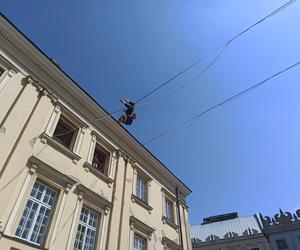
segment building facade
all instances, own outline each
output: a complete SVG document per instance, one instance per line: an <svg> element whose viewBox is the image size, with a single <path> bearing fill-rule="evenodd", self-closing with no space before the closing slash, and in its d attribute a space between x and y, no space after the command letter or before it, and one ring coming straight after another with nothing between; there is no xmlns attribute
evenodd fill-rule
<svg viewBox="0 0 300 250"><path fill-rule="evenodd" d="M265 217L261 215L260 216L265 233L268 238L271 245L272 249L277 250L300 250L300 209L294 213L286 212L281 211L272 218L267 216Z"/></svg>
<svg viewBox="0 0 300 250"><path fill-rule="evenodd" d="M198 250L269 250L270 248L269 242L265 236L257 215L245 217L238 217L238 213L231 213L222 215L212 216L204 219L202 224L198 225L191 225L191 232L193 249Z"/></svg>
<svg viewBox="0 0 300 250"><path fill-rule="evenodd" d="M49 58L42 52L2 15L0 21L0 202L0 250L68 249L132 250L191 249L186 197L191 193L190 189L175 176L156 158L120 125Z"/></svg>

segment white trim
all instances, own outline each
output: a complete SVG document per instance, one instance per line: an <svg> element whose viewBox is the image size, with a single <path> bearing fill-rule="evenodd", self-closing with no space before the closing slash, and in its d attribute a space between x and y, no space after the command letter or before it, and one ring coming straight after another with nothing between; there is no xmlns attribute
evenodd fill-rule
<svg viewBox="0 0 300 250"><path fill-rule="evenodd" d="M32 164L27 173L24 183L18 196L17 200L10 216L6 225L4 232L4 234L11 236L15 236L15 234L12 230L14 224L17 216L17 214L20 208L26 192L27 191L30 184L35 178L36 180L36 170L38 166L34 164Z"/></svg>
<svg viewBox="0 0 300 250"><path fill-rule="evenodd" d="M108 225L108 220L110 212L111 211L107 208L102 215L101 220L102 218L102 226L100 230L99 245L99 250L105 250L106 241L107 237L106 237Z"/></svg>
<svg viewBox="0 0 300 250"><path fill-rule="evenodd" d="M55 248L55 245L57 236L60 223L61 223L63 211L64 211L66 202L67 196L72 186L71 184L67 184L67 185L63 193L62 198L59 209L56 221L54 227L54 228L50 242L49 248L50 250Z"/></svg>
<svg viewBox="0 0 300 250"><path fill-rule="evenodd" d="M80 215L81 210L83 205L83 194L81 193L79 193L78 196L75 209L72 223L70 231L67 245L66 249L68 250L72 250L73 249L72 242L74 245L74 240L76 236L76 232L78 219Z"/></svg>
<svg viewBox="0 0 300 250"><path fill-rule="evenodd" d="M45 131L45 132L48 136L52 137L57 125L60 118L61 113L61 109L60 106L56 105L50 119Z"/></svg>
<svg viewBox="0 0 300 250"><path fill-rule="evenodd" d="M12 70L6 70L4 69L6 68L2 68L5 70L4 73L2 74L4 74L3 78L1 77L3 79L0 79L0 95L8 84L9 82L15 74L16 73L15 71L11 69Z"/></svg>
<svg viewBox="0 0 300 250"><path fill-rule="evenodd" d="M73 151L75 153L79 155L80 153L81 148L84 136L86 129L86 127L81 127L79 132L77 136L76 135L76 140L74 144Z"/></svg>
<svg viewBox="0 0 300 250"><path fill-rule="evenodd" d="M92 161L96 145L97 142L96 137L95 135L92 135L92 139L90 145L88 156L87 161L90 165L92 165Z"/></svg>

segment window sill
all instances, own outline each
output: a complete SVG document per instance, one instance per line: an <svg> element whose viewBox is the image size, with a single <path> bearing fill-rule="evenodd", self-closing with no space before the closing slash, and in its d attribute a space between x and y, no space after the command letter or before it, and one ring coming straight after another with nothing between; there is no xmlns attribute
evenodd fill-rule
<svg viewBox="0 0 300 250"><path fill-rule="evenodd" d="M92 173L105 182L105 183L110 184L114 182L115 181L106 175L95 169L90 163L86 162L83 165L84 168Z"/></svg>
<svg viewBox="0 0 300 250"><path fill-rule="evenodd" d="M69 149L64 146L48 135L44 133L41 135L41 139L42 143L48 144L65 155L69 158L73 160L74 162L78 162L81 158L81 157Z"/></svg>
<svg viewBox="0 0 300 250"><path fill-rule="evenodd" d="M162 220L164 224L167 224L176 230L180 227L171 220L165 216L162 216Z"/></svg>
<svg viewBox="0 0 300 250"><path fill-rule="evenodd" d="M148 210L148 211L150 214L153 209L153 208L144 201L137 197L136 195L132 194L131 197L132 202L134 202L138 204L147 210Z"/></svg>
<svg viewBox="0 0 300 250"><path fill-rule="evenodd" d="M182 248L181 246L172 240L166 237L162 237L162 243L166 248L169 247L171 249L177 250L181 250Z"/></svg>

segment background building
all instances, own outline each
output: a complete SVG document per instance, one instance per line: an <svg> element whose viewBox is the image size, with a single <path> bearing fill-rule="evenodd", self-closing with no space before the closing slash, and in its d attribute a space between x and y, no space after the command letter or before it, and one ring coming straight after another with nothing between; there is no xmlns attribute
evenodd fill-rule
<svg viewBox="0 0 300 250"><path fill-rule="evenodd" d="M188 218L188 211L185 199L192 192L179 179L123 128L102 108L50 59L9 22L1 15L0 20L0 198L0 250L65 249L108 249L112 250L135 249L191 249Z"/></svg>
<svg viewBox="0 0 300 250"><path fill-rule="evenodd" d="M208 217L203 219L203 223L199 225L191 225L191 232L193 249L198 250L242 250L268 250L269 246L268 242L263 232L260 224L257 215L239 218L237 213L229 213L231 214L226 214Z"/></svg>
<svg viewBox="0 0 300 250"><path fill-rule="evenodd" d="M290 250L300 250L300 209L294 213L286 212L284 213L282 210L272 218L265 216L267 217L260 216L264 230L264 231L268 238L272 247L272 249L277 250L287 249Z"/></svg>

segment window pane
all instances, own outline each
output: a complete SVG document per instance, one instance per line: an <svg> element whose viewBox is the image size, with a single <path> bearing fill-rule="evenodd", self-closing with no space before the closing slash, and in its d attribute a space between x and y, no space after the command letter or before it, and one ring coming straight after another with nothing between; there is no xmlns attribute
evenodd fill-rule
<svg viewBox="0 0 300 250"><path fill-rule="evenodd" d="M57 192L48 187L40 182L36 181L34 185L24 210L16 232L16 236L33 243L40 245L42 244L43 238L46 232L53 207L56 198ZM47 202L47 198L45 198L47 194L53 197L53 201L51 205Z"/></svg>
<svg viewBox="0 0 300 250"><path fill-rule="evenodd" d="M72 149L73 139L76 135L77 134L77 130L75 126L72 126L70 125L62 119L60 119L57 125L53 135L53 138L66 147L70 149Z"/></svg>
<svg viewBox="0 0 300 250"><path fill-rule="evenodd" d="M136 233L134 236L134 250L146 250L146 240L138 235Z"/></svg>
<svg viewBox="0 0 300 250"><path fill-rule="evenodd" d="M148 199L147 196L148 198L148 186L146 181L141 178L142 177L137 176L136 187L136 196L142 200L147 203Z"/></svg>
<svg viewBox="0 0 300 250"><path fill-rule="evenodd" d="M166 217L172 221L174 221L174 215L173 206L173 202L166 198L165 200L166 212Z"/></svg>
<svg viewBox="0 0 300 250"><path fill-rule="evenodd" d="M81 212L80 219L77 232L74 246L74 250L91 250L95 249L96 236L98 220L98 215L89 209L83 207Z"/></svg>

